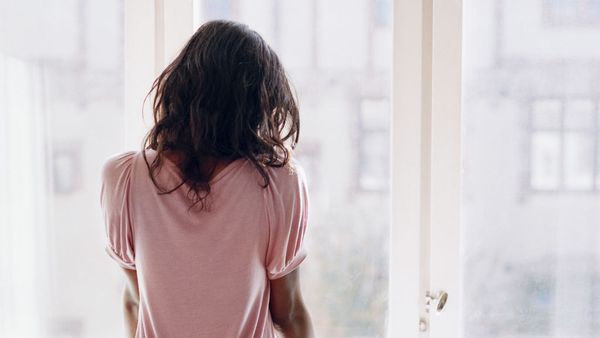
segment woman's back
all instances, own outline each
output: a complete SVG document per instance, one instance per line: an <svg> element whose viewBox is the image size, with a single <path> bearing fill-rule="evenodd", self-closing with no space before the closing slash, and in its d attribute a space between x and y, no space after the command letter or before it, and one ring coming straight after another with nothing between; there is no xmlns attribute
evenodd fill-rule
<svg viewBox="0 0 600 338"><path fill-rule="evenodd" d="M127 152L110 157L104 164L101 201L105 213L108 239L107 252L123 267L137 270L140 298L137 337L274 337L273 324L269 310L270 280L280 278L293 271L306 257L302 244L307 222L307 206L308 198L303 170L294 162L282 167L265 167L270 182L267 188L257 169L246 159L235 160L218 172L210 181L211 190L201 210L191 208L187 189L182 187L168 194L159 194L149 175L147 166L141 152ZM182 181L176 164L166 159L155 176L157 184L168 189L175 187ZM154 150L146 149L146 156L151 162L156 155Z"/></svg>

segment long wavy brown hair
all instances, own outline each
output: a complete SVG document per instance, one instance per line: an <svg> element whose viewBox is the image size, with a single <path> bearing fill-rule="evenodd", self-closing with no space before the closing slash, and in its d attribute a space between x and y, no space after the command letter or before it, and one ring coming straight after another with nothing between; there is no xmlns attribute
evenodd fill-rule
<svg viewBox="0 0 600 338"><path fill-rule="evenodd" d="M188 194L192 202L190 208L199 203L202 209L211 190L209 182L219 160L248 159L258 171L264 180L264 187L268 186L270 180L265 167L282 167L288 163L299 136L300 121L297 103L284 69L276 54L257 32L242 24L230 21L219 20L205 23L198 29L178 55L155 80L148 96L154 94L153 107L154 125L144 138L141 149L154 149L158 154L150 164L144 150L142 151L151 179L161 194L171 193L185 184L189 187ZM156 175L164 159L165 151L174 151L183 155L177 166L182 175L182 182L169 190L157 184Z"/></svg>

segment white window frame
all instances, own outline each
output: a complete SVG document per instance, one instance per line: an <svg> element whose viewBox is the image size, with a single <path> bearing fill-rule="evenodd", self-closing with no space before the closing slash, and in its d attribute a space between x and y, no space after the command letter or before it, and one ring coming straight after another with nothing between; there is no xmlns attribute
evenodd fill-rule
<svg viewBox="0 0 600 338"><path fill-rule="evenodd" d="M194 9L193 0L126 0L124 4L124 33L125 47L124 52L125 112L125 127L126 133L124 142L128 149L137 149L141 147L140 141L144 135L153 124L153 119L150 98L142 105L154 79L183 46L194 30ZM143 110L143 120L141 114Z"/></svg>
<svg viewBox="0 0 600 338"><path fill-rule="evenodd" d="M392 216L390 264L389 337L456 338L461 337L460 296L460 181L461 139L460 135L462 30L462 2L458 0L396 0L394 4L392 148ZM425 308L426 292L436 293L443 290L450 295L442 313L427 312Z"/></svg>
<svg viewBox="0 0 600 338"><path fill-rule="evenodd" d="M460 211L460 141L462 6L461 0L395 0L393 6L393 40L392 169L392 210L388 328L387 337L454 338L460 337L460 262L459 257ZM150 88L149 84L194 31L198 16L193 0L127 0L125 4L125 100L127 133L125 143L129 148L140 148L139 140L152 124L152 114L147 101L144 111L144 121L140 117L143 100ZM429 315L425 310L425 292L444 290L450 295L444 311L438 315ZM426 322L427 331L420 330L420 321Z"/></svg>

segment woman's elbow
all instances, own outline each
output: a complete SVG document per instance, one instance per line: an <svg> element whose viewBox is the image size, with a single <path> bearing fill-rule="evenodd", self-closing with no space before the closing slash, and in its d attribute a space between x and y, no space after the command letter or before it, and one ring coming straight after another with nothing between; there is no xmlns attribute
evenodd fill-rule
<svg viewBox="0 0 600 338"><path fill-rule="evenodd" d="M273 322L277 329L284 334L284 337L310 338L314 336L313 329L309 313L303 303L295 305L287 314L273 316Z"/></svg>
<svg viewBox="0 0 600 338"><path fill-rule="evenodd" d="M124 308L126 312L131 313L137 314L139 306L139 299L133 295L128 287L124 287L123 298L123 302Z"/></svg>

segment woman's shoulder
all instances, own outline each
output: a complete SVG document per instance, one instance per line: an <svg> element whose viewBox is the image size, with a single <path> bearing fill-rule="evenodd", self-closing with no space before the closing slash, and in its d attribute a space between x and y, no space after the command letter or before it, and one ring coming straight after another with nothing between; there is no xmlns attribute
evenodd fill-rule
<svg viewBox="0 0 600 338"><path fill-rule="evenodd" d="M275 186L282 187L290 187L288 186L297 187L302 186L306 184L306 179L304 169L300 161L292 157L286 164L280 167L269 167L268 170L270 179Z"/></svg>
<svg viewBox="0 0 600 338"><path fill-rule="evenodd" d="M113 154L105 158L102 165L102 170L101 170L103 179L106 180L120 176L123 172L127 172L131 170L134 160L139 151L126 151Z"/></svg>

